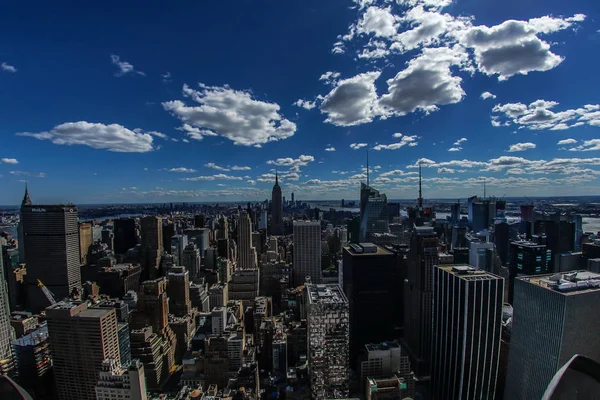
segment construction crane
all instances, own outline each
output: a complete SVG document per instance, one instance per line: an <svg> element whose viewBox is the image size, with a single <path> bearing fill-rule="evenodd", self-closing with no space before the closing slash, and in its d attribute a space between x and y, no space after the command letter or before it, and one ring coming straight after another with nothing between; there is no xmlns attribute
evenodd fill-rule
<svg viewBox="0 0 600 400"><path fill-rule="evenodd" d="M52 305L56 304L57 303L51 291L38 279L37 281L38 283L38 287L42 290L44 294L51 304Z"/></svg>

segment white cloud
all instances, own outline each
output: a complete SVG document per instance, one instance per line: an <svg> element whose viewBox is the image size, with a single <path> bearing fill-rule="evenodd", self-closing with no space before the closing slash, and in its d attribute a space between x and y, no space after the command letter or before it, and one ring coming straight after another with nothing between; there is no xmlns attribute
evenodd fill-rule
<svg viewBox="0 0 600 400"><path fill-rule="evenodd" d="M381 8L373 6L370 6L363 15L356 26L356 34L365 34L367 35L372 34L376 37L392 37L397 33L398 25L398 18L391 13L391 8Z"/></svg>
<svg viewBox="0 0 600 400"><path fill-rule="evenodd" d="M0 161L0 163L7 164L17 164L20 162L17 159L13 158L1 158Z"/></svg>
<svg viewBox="0 0 600 400"><path fill-rule="evenodd" d="M23 171L9 171L9 174L17 176L25 176L37 178L42 178L46 177L46 173L42 172L36 173L27 172Z"/></svg>
<svg viewBox="0 0 600 400"><path fill-rule="evenodd" d="M327 114L325 122L340 126L351 126L373 121L372 120L381 113L378 103L378 97L375 86L375 82L380 75L380 72L376 71L359 74L351 78L338 81L335 86L324 98L320 107L321 112Z"/></svg>
<svg viewBox="0 0 600 400"><path fill-rule="evenodd" d="M239 166L235 165L231 167L231 170L238 171L242 171L251 170L251 167L247 166Z"/></svg>
<svg viewBox="0 0 600 400"><path fill-rule="evenodd" d="M184 85L183 89L184 95L199 103L199 106L187 106L181 101L177 100L161 103L165 109L192 127L201 129L194 136L220 135L232 140L236 145L253 146L288 138L294 135L296 128L296 124L284 118L279 112L280 108L278 104L265 102L253 99L250 92L234 90L228 86L218 87L199 84L201 90L197 91Z"/></svg>
<svg viewBox="0 0 600 400"><path fill-rule="evenodd" d="M585 140L581 145L568 149L571 151L596 151L600 150L600 139L593 139L589 140Z"/></svg>
<svg viewBox="0 0 600 400"><path fill-rule="evenodd" d="M523 143L518 143L514 144L509 147L508 152L518 152L525 151L529 149L534 149L536 148L536 144L530 142L527 142Z"/></svg>
<svg viewBox="0 0 600 400"><path fill-rule="evenodd" d="M227 174L215 174L217 175L205 176L200 176L188 178L181 178L181 180L186 181L204 181L225 180L236 180L240 181L244 179L242 177L226 175Z"/></svg>
<svg viewBox="0 0 600 400"><path fill-rule="evenodd" d="M310 110L316 107L316 102L313 101L313 102L301 99L298 99L297 101L293 103L293 105L304 108L304 109L309 110Z"/></svg>
<svg viewBox="0 0 600 400"><path fill-rule="evenodd" d="M112 64L118 67L118 71L115 74L115 76L120 77L129 74L136 74L140 75L145 76L145 73L140 71L136 70L133 65L125 61L121 61L119 56L113 54L110 56Z"/></svg>
<svg viewBox="0 0 600 400"><path fill-rule="evenodd" d="M484 100L489 99L496 99L497 97L497 96L487 91L486 91L482 93L480 97Z"/></svg>
<svg viewBox="0 0 600 400"><path fill-rule="evenodd" d="M389 55L390 51L387 44L385 42L376 40L370 40L368 43L358 55L359 59L376 59L383 58Z"/></svg>
<svg viewBox="0 0 600 400"><path fill-rule="evenodd" d="M589 104L576 109L570 109L556 112L551 110L560 103L552 101L538 100L527 105L520 103L497 104L492 110L496 115L492 116L493 121L506 126L513 124L525 129L534 130L564 130L584 125L596 126L600 126L600 104L593 105Z"/></svg>
<svg viewBox="0 0 600 400"><path fill-rule="evenodd" d="M325 147L325 151L330 152L334 152L336 151L335 147L331 146L326 148Z"/></svg>
<svg viewBox="0 0 600 400"><path fill-rule="evenodd" d="M567 145L576 144L578 141L576 139L568 138L569 139L564 139L557 142L557 145Z"/></svg>
<svg viewBox="0 0 600 400"><path fill-rule="evenodd" d="M163 77L163 82L167 82L167 83L172 81L172 76L170 72L165 72L167 73L161 74L162 79Z"/></svg>
<svg viewBox="0 0 600 400"><path fill-rule="evenodd" d="M439 105L446 105L460 102L463 98L465 93L461 86L462 78L452 75L450 68L454 66L466 65L468 62L467 53L459 47L427 48L417 57L409 61L407 68L401 71L393 78L387 80L388 92L380 97L379 103L389 114L400 116L419 110L427 113L436 111Z"/></svg>
<svg viewBox="0 0 600 400"><path fill-rule="evenodd" d="M267 161L267 165L268 164L279 166L283 166L299 168L299 167L309 165L307 164L314 161L314 157L307 155L301 155L295 159L289 157L287 158L279 158L275 160L271 160Z"/></svg>
<svg viewBox="0 0 600 400"><path fill-rule="evenodd" d="M326 72L320 76L319 80L324 82L328 84L336 84L337 81L341 75L339 72L328 71Z"/></svg>
<svg viewBox="0 0 600 400"><path fill-rule="evenodd" d="M59 145L85 145L97 149L103 149L114 152L148 152L154 150L152 133L144 132L137 130L130 130L118 124L113 124L107 125L100 123L92 123L84 121L77 122L69 122L61 124L46 132L36 133L21 132L16 135L34 137L40 140L49 140L53 143Z"/></svg>
<svg viewBox="0 0 600 400"><path fill-rule="evenodd" d="M17 70L14 66L9 64L5 62L3 62L0 66L0 68L4 71L11 73L16 73L17 71Z"/></svg>
<svg viewBox="0 0 600 400"><path fill-rule="evenodd" d="M196 171L195 169L191 169L183 167L179 167L175 168L172 168L168 170L169 172L184 173L195 173Z"/></svg>
<svg viewBox="0 0 600 400"><path fill-rule="evenodd" d="M373 150L379 151L382 150L396 150L400 148L408 145L409 146L413 146L417 144L416 140L419 138L415 135L412 136L403 136L400 141L401 142L394 143L387 145L380 144L373 147Z"/></svg>
<svg viewBox="0 0 600 400"><path fill-rule="evenodd" d="M448 151L451 152L457 152L462 150L462 147L451 147L453 148L449 148Z"/></svg>
<svg viewBox="0 0 600 400"><path fill-rule="evenodd" d="M162 139L169 139L169 136L160 132L153 131L149 131L145 133L147 133L153 136L158 137ZM141 129L137 128L133 130L137 133L143 133L143 131Z"/></svg>
<svg viewBox="0 0 600 400"><path fill-rule="evenodd" d="M446 173L450 174L454 174L456 172L455 169L443 167L442 168L438 168L437 171L440 174Z"/></svg>
<svg viewBox="0 0 600 400"><path fill-rule="evenodd" d="M365 147L369 144L365 143L353 143L348 146L354 150L357 150L361 148Z"/></svg>
<svg viewBox="0 0 600 400"><path fill-rule="evenodd" d="M414 171L408 172L406 172L402 170L392 170L390 171L381 173L380 176L381 177L400 176L404 176L415 175L419 173L417 172L412 172Z"/></svg>
<svg viewBox="0 0 600 400"><path fill-rule="evenodd" d="M462 137L464 138L461 138L454 142L453 145L458 146L459 146L463 143L467 141L469 139Z"/></svg>
<svg viewBox="0 0 600 400"><path fill-rule="evenodd" d="M205 166L206 167L222 171L230 171L230 169L228 168L222 167L214 163L210 162L211 163L206 163Z"/></svg>

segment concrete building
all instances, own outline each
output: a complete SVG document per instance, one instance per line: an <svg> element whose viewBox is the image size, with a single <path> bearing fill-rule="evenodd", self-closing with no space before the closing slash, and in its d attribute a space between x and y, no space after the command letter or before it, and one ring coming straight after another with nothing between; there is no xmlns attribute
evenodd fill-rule
<svg viewBox="0 0 600 400"><path fill-rule="evenodd" d="M96 275L96 281L100 289L100 293L116 298L121 298L130 290L137 292L140 286L141 268L140 264L117 264L112 266L100 268Z"/></svg>
<svg viewBox="0 0 600 400"><path fill-rule="evenodd" d="M274 185L272 190L271 213L271 234L276 235L283 235L283 213L282 192L281 188L278 182L278 174L276 170L276 181Z"/></svg>
<svg viewBox="0 0 600 400"><path fill-rule="evenodd" d="M554 375L573 355L578 354L600 361L600 320L598 316L598 304L600 304L600 274L587 271L572 271L563 274L516 277L514 285L513 322L510 341L510 348L505 393L505 399L540 399Z"/></svg>
<svg viewBox="0 0 600 400"><path fill-rule="evenodd" d="M98 381L95 389L97 400L147 400L147 392L145 379L144 366L139 360L135 360L129 367L125 368L121 367L115 359L106 359L103 362Z"/></svg>
<svg viewBox="0 0 600 400"><path fill-rule="evenodd" d="M4 263L0 253L0 364L6 367L0 367L2 369L14 369L14 360L11 345L12 340L15 338L13 330L11 326L9 302L8 287L5 277Z"/></svg>
<svg viewBox="0 0 600 400"><path fill-rule="evenodd" d="M411 374L410 362L407 354L402 349L397 341L389 341L375 344L369 344L365 345L365 359L360 364L360 382L362 387L366 382L367 378L375 378L380 379L392 377L396 373L407 374Z"/></svg>
<svg viewBox="0 0 600 400"><path fill-rule="evenodd" d="M308 366L313 399L346 398L349 392L349 317L348 300L339 285L306 284L307 298Z"/></svg>
<svg viewBox="0 0 600 400"><path fill-rule="evenodd" d="M170 244L172 254L174 255L176 259L175 261L178 265L182 265L183 258L183 254L188 244L188 237L185 235L175 235L171 237Z"/></svg>
<svg viewBox="0 0 600 400"><path fill-rule="evenodd" d="M182 317L191 313L191 304L189 290L190 285L189 276L189 272L182 266L176 266L171 268L167 275L168 281L167 290L167 294L169 298L169 307L170 313L178 317Z"/></svg>
<svg viewBox="0 0 600 400"><path fill-rule="evenodd" d="M405 336L404 340L411 359L411 363L417 376L429 376L429 365L431 351L432 295L433 267L439 263L438 239L432 227L418 226L414 230L411 236L411 244L408 259L407 277L405 281L404 294L405 298L404 305Z"/></svg>
<svg viewBox="0 0 600 400"><path fill-rule="evenodd" d="M131 346L132 358L140 360L144 364L144 368L148 390L155 391L160 391L170 376L171 370L174 364L174 358L173 354L174 350L163 336L153 333L152 327L147 327L131 331Z"/></svg>
<svg viewBox="0 0 600 400"><path fill-rule="evenodd" d="M92 227L92 223L79 223L79 232L80 254L80 264L84 265L87 264L87 259L90 248L93 242Z"/></svg>
<svg viewBox="0 0 600 400"><path fill-rule="evenodd" d="M359 352L366 344L384 341L394 337L394 323L392 317L396 308L403 305L396 303L395 293L399 290L398 286L404 283L398 278L395 254L383 248L370 243L363 243L359 244L352 244L348 247L343 248L343 286L346 296L349 300L350 320L351 331L350 336L350 350L351 364L355 362Z"/></svg>
<svg viewBox="0 0 600 400"><path fill-rule="evenodd" d="M25 389L37 398L46 398L52 396L54 384L52 370L52 359L50 351L48 331L47 325L44 325L39 328L34 330L12 342L13 349L15 357L17 370L20 383Z"/></svg>
<svg viewBox="0 0 600 400"><path fill-rule="evenodd" d="M113 224L114 238L114 252L117 254L126 254L128 250L135 247L137 243L137 239L136 224L135 219L131 218L125 219L118 219L114 220Z"/></svg>
<svg viewBox="0 0 600 400"><path fill-rule="evenodd" d="M29 309L34 312L39 312L49 305L49 302L38 285L38 279L53 293L56 299L61 299L69 296L74 289L81 290L80 253L79 232L77 206L71 205L25 205L21 209L27 271L26 280L28 288Z"/></svg>
<svg viewBox="0 0 600 400"><path fill-rule="evenodd" d="M161 259L164 251L163 244L162 218L153 216L148 216L141 219L141 249L142 271L142 279L154 279L158 276Z"/></svg>
<svg viewBox="0 0 600 400"><path fill-rule="evenodd" d="M252 258L252 237L251 239L252 231L252 226L249 214L245 211L242 211L239 218L237 229L237 233L238 255L239 255L238 264L238 269L249 269L255 267L255 262Z"/></svg>
<svg viewBox="0 0 600 400"><path fill-rule="evenodd" d="M493 399L496 391L502 324L502 311L504 287L504 279L468 265L447 265L435 267L433 274L433 338L431 368L431 381L432 399Z"/></svg>
<svg viewBox="0 0 600 400"><path fill-rule="evenodd" d="M241 269L233 273L232 278L228 285L228 300L239 300L243 301L245 307L252 304L254 300L259 294L259 271L257 267L253 269Z"/></svg>
<svg viewBox="0 0 600 400"><path fill-rule="evenodd" d="M200 277L201 263L201 255L199 250L197 246L193 243L189 243L185 248L182 254L182 259L180 260L180 264L186 267L190 274L190 280L193 282L197 282Z"/></svg>
<svg viewBox="0 0 600 400"><path fill-rule="evenodd" d="M305 282L307 277L310 277L312 283L318 284L322 281L321 258L321 229L320 222L316 221L293 221L293 269L294 285L299 286Z"/></svg>
<svg viewBox="0 0 600 400"><path fill-rule="evenodd" d="M45 309L46 313L54 373L59 400L96 400L95 388L102 365L103 359L110 358L120 362L116 312L113 308L88 308L87 303L59 302Z"/></svg>
<svg viewBox="0 0 600 400"><path fill-rule="evenodd" d="M216 307L220 307L226 305L229 298L228 293L228 285L224 285L219 283L215 283L211 285L208 291L209 301L209 309L211 310Z"/></svg>

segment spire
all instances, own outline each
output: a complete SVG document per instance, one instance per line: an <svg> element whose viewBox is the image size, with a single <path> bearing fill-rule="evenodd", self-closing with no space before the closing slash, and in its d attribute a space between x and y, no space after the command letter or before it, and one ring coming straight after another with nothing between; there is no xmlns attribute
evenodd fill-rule
<svg viewBox="0 0 600 400"><path fill-rule="evenodd" d="M26 184L24 197L22 201L21 206L30 205L32 204L28 191L28 183L26 180Z"/></svg>
<svg viewBox="0 0 600 400"><path fill-rule="evenodd" d="M419 162L419 192L418 203L419 207L422 207L422 193L421 170L421 165Z"/></svg>
<svg viewBox="0 0 600 400"><path fill-rule="evenodd" d="M484 201L486 198L486 181L484 176L483 180L484 192Z"/></svg>
<svg viewBox="0 0 600 400"><path fill-rule="evenodd" d="M368 155L368 151L367 149L366 158L366 166L367 182L367 186L369 186L369 162Z"/></svg>
<svg viewBox="0 0 600 400"><path fill-rule="evenodd" d="M278 171L276 166L276 180L275 185L278 185Z"/></svg>

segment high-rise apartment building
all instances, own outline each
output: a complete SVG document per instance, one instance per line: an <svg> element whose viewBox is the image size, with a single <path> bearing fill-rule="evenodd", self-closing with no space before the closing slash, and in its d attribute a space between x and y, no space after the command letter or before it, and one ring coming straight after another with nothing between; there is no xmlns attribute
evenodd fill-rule
<svg viewBox="0 0 600 400"><path fill-rule="evenodd" d="M408 265L404 291L405 301L404 300L405 341L415 373L419 376L427 376L431 350L432 296L432 278L434 266L439 263L438 248L438 239L432 227L416 226L412 232L410 251L408 257Z"/></svg>
<svg viewBox="0 0 600 400"><path fill-rule="evenodd" d="M126 254L128 250L135 247L137 243L136 223L135 219L129 218L127 219L118 219L114 220L113 224L114 238L114 252L117 254Z"/></svg>
<svg viewBox="0 0 600 400"><path fill-rule="evenodd" d="M142 279L155 279L158 275L161 260L163 253L163 243L162 218L153 216L148 216L141 219L141 249L142 271Z"/></svg>
<svg viewBox="0 0 600 400"><path fill-rule="evenodd" d="M237 229L237 240L239 253L238 266L241 269L249 269L255 267L251 249L252 247L252 226L249 214L245 211L242 211L239 218Z"/></svg>
<svg viewBox="0 0 600 400"><path fill-rule="evenodd" d="M14 360L12 350L11 343L14 338L13 331L10 322L10 313L8 291L8 286L5 277L4 264L3 259L0 254L0 365L1 363L0 369L13 369Z"/></svg>
<svg viewBox="0 0 600 400"><path fill-rule="evenodd" d="M321 226L319 221L293 221L293 269L294 285L299 286L306 282L306 277L310 277L312 283L321 283L322 279L321 260Z"/></svg>
<svg viewBox="0 0 600 400"><path fill-rule="evenodd" d="M87 264L88 253L93 242L92 227L92 223L79 223L79 232L80 254L80 264Z"/></svg>
<svg viewBox="0 0 600 400"><path fill-rule="evenodd" d="M505 392L505 399L540 399L556 372L576 353L600 361L600 320L598 316L598 304L600 304L600 274L587 271L574 271L562 274L516 277L514 285L513 320L511 334Z"/></svg>
<svg viewBox="0 0 600 400"><path fill-rule="evenodd" d="M349 317L348 300L339 285L306 284L307 298L308 364L311 388L313 399L322 399L345 398L349 396Z"/></svg>
<svg viewBox="0 0 600 400"><path fill-rule="evenodd" d="M433 273L433 326L431 372L431 383L432 399L493 399L496 391L502 322L503 289L504 279L468 265L445 265L435 267Z"/></svg>
<svg viewBox="0 0 600 400"><path fill-rule="evenodd" d="M274 185L272 190L271 213L271 233L274 235L279 235L283 234L283 213L282 192L281 188L278 182L278 175L276 170L276 181Z"/></svg>
<svg viewBox="0 0 600 400"><path fill-rule="evenodd" d="M58 395L60 400L96 400L95 388L104 359L111 358L120 362L116 312L114 308L88 308L87 303L59 302L45 309L46 313L55 378Z"/></svg>
<svg viewBox="0 0 600 400"><path fill-rule="evenodd" d="M178 317L182 317L188 315L191 310L191 304L189 292L190 281L189 280L189 272L182 266L175 266L170 269L168 276L167 294L169 298L169 309L172 314Z"/></svg>
<svg viewBox="0 0 600 400"><path fill-rule="evenodd" d="M122 367L115 359L106 359L103 362L95 390L97 400L144 400L148 399L145 379L144 366L139 360L135 360L132 364L127 367Z"/></svg>
<svg viewBox="0 0 600 400"><path fill-rule="evenodd" d="M61 299L69 296L74 289L81 290L80 253L78 215L76 205L24 205L21 210L24 241L26 250L27 268L26 281L28 285L29 309L34 312L39 312L50 304L38 285L38 279L53 293L56 299Z"/></svg>
<svg viewBox="0 0 600 400"><path fill-rule="evenodd" d="M350 337L351 363L355 362L359 352L367 344L385 341L394 337L394 326L393 317L396 307L403 307L396 303L395 293L399 290L397 286L404 283L398 280L395 254L381 247L368 243L360 244L353 244L343 249L343 288L349 302L351 329Z"/></svg>
<svg viewBox="0 0 600 400"><path fill-rule="evenodd" d="M360 241L364 242L373 240L372 234L376 233L381 234L389 232L388 210L387 199L386 195L374 189L367 184L361 183L360 198Z"/></svg>

